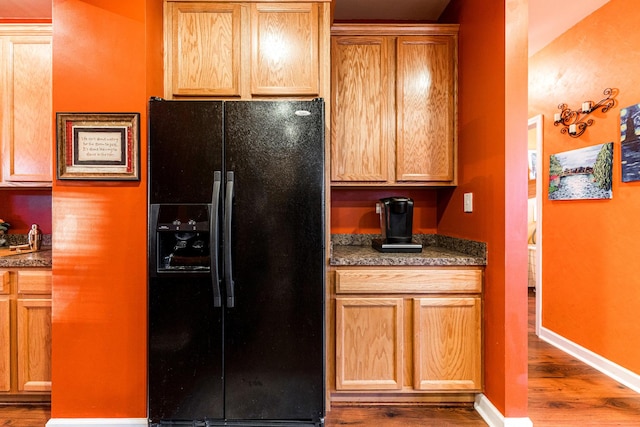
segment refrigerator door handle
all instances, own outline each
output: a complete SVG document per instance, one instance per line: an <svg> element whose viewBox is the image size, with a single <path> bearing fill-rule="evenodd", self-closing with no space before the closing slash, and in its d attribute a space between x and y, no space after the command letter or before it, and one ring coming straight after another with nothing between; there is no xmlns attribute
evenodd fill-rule
<svg viewBox="0 0 640 427"><path fill-rule="evenodd" d="M210 240L209 244L211 255L211 271L213 291L214 301L214 307L221 307L222 305L220 289L220 283L218 267L219 263L219 256L218 252L219 244L219 205L221 186L222 176L221 171L214 171L214 178L210 216Z"/></svg>
<svg viewBox="0 0 640 427"><path fill-rule="evenodd" d="M226 184L225 218L223 241L224 239L224 274L226 285L227 307L232 309L235 305L234 284L232 273L232 251L231 244L232 238L231 234L232 218L232 208L234 193L234 171L227 171Z"/></svg>

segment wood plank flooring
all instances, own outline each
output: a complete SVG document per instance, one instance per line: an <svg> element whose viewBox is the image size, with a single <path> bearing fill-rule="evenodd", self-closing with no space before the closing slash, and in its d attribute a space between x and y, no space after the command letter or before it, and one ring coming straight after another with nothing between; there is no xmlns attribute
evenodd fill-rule
<svg viewBox="0 0 640 427"><path fill-rule="evenodd" d="M535 317L535 296L530 292L529 299L529 416L535 427L640 426L640 395L614 381L590 367L537 338L534 333ZM351 407L333 408L326 418L326 427L353 426L381 427L464 426L483 426L487 425L471 407L451 407L447 408L404 406L380 406L371 408ZM42 405L23 406L0 405L0 427L43 427L50 417L50 407Z"/></svg>
<svg viewBox="0 0 640 427"><path fill-rule="evenodd" d="M535 294L529 293L529 348L528 352L529 364L528 401L530 418L536 427L591 426L640 426L640 395L580 361L539 339L535 334Z"/></svg>

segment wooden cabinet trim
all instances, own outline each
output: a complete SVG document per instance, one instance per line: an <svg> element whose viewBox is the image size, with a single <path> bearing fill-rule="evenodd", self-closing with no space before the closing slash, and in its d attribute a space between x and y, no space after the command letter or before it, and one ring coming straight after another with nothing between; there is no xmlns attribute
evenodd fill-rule
<svg viewBox="0 0 640 427"><path fill-rule="evenodd" d="M409 270L386 268L383 269L343 270L336 270L335 275L336 294L351 293L471 293L480 293L482 289L483 270L479 268L461 269L429 269Z"/></svg>
<svg viewBox="0 0 640 427"><path fill-rule="evenodd" d="M459 31L459 24L366 24L357 24L341 23L331 25L331 35L348 35L352 36L367 35L392 36L411 35L429 35L427 34L453 36L457 38Z"/></svg>

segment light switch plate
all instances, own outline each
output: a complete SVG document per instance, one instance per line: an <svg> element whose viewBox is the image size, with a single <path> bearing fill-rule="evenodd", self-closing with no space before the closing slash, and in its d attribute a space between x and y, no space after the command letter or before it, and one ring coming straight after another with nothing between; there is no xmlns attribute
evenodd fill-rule
<svg viewBox="0 0 640 427"><path fill-rule="evenodd" d="M473 193L464 193L464 205L463 209L465 213L471 213L473 210Z"/></svg>

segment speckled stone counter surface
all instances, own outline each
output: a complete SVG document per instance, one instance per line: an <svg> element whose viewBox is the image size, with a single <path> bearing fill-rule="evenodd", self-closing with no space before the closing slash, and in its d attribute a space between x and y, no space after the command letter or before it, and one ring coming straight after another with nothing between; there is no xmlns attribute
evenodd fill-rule
<svg viewBox="0 0 640 427"><path fill-rule="evenodd" d="M43 245L41 250L37 252L26 253L0 257L0 268L23 268L28 267L51 268L52 264L51 235L43 235ZM28 243L28 239L26 234L22 235L18 234L8 234L4 236L7 240L7 245L2 248L7 248L11 245L18 245Z"/></svg>
<svg viewBox="0 0 640 427"><path fill-rule="evenodd" d="M371 239L380 238L380 235L364 234L336 234L331 237L332 246L330 263L334 266L470 266L486 265L486 243L433 234L420 234L412 236L416 242L422 243L423 248L421 253L381 253L371 247Z"/></svg>

